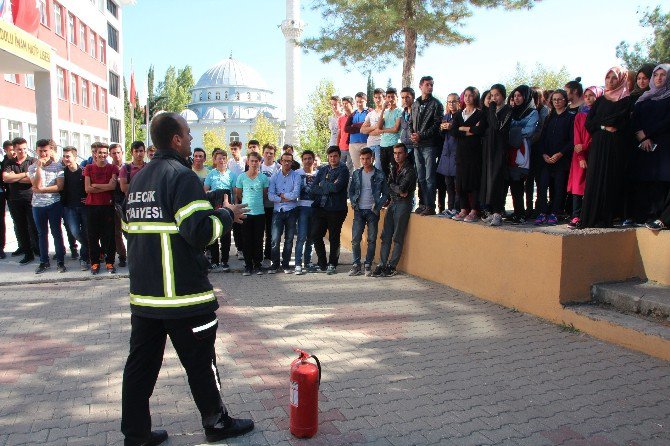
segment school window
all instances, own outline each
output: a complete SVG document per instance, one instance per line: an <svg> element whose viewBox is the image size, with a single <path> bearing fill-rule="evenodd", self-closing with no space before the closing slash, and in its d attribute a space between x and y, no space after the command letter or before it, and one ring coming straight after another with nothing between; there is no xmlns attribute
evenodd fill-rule
<svg viewBox="0 0 670 446"><path fill-rule="evenodd" d="M96 56L96 37L95 33L91 30L89 30L89 53L94 59Z"/></svg>
<svg viewBox="0 0 670 446"><path fill-rule="evenodd" d="M83 141L82 143L83 147L82 149L84 153L91 145L91 136L89 135L84 135L83 137Z"/></svg>
<svg viewBox="0 0 670 446"><path fill-rule="evenodd" d="M108 25L108 45L113 49L118 52L119 50L119 35L118 30L116 30L109 22Z"/></svg>
<svg viewBox="0 0 670 446"><path fill-rule="evenodd" d="M55 30L56 34L60 36L63 36L63 31L62 12L62 8L59 4L55 3L53 3L54 14Z"/></svg>
<svg viewBox="0 0 670 446"><path fill-rule="evenodd" d="M69 136L67 131L63 130L61 130L60 133L60 140L59 142L62 147L68 146L68 140Z"/></svg>
<svg viewBox="0 0 670 446"><path fill-rule="evenodd" d="M19 75L17 74L5 74L4 77L5 80L12 83L18 84L19 82Z"/></svg>
<svg viewBox="0 0 670 446"><path fill-rule="evenodd" d="M116 74L110 71L109 74L109 92L112 96L119 97L120 97L119 88L119 76Z"/></svg>
<svg viewBox="0 0 670 446"><path fill-rule="evenodd" d="M235 142L240 140L238 132L231 132L229 140L230 143Z"/></svg>
<svg viewBox="0 0 670 446"><path fill-rule="evenodd" d="M19 121L15 121L9 120L8 123L8 130L9 140L13 140L13 139L21 136L21 124Z"/></svg>
<svg viewBox="0 0 670 446"><path fill-rule="evenodd" d="M72 14L68 14L68 39L70 43L75 44L76 44L75 20L75 19Z"/></svg>
<svg viewBox="0 0 670 446"><path fill-rule="evenodd" d="M100 111L107 113L106 112L106 96L107 92L103 89L101 87L100 92Z"/></svg>
<svg viewBox="0 0 670 446"><path fill-rule="evenodd" d="M81 91L81 105L88 107L88 82L82 78L81 83L82 86Z"/></svg>
<svg viewBox="0 0 670 446"><path fill-rule="evenodd" d="M99 44L99 60L104 64L106 59L105 46L105 40L103 39L99 36L98 38Z"/></svg>
<svg viewBox="0 0 670 446"><path fill-rule="evenodd" d="M48 26L48 13L46 0L38 0L37 6L38 6L40 18L40 23L45 26Z"/></svg>
<svg viewBox="0 0 670 446"><path fill-rule="evenodd" d="M65 89L65 74L63 69L61 68L57 68L58 88L58 98L62 100L66 100Z"/></svg>
<svg viewBox="0 0 670 446"><path fill-rule="evenodd" d="M96 110L98 109L97 102L98 90L97 86L92 84L91 87L91 96L90 100L91 106L92 109Z"/></svg>
<svg viewBox="0 0 670 446"><path fill-rule="evenodd" d="M112 141L120 141L120 120L115 119L111 118L110 121L110 134Z"/></svg>
<svg viewBox="0 0 670 446"><path fill-rule="evenodd" d="M116 3L112 0L107 0L107 9L114 17L118 18L118 7Z"/></svg>
<svg viewBox="0 0 670 446"><path fill-rule="evenodd" d="M76 76L72 74L70 74L70 98L71 102L76 104L77 102L77 83Z"/></svg>
<svg viewBox="0 0 670 446"><path fill-rule="evenodd" d="M28 137L29 147L33 148L36 147L37 137L37 126L32 124L28 124Z"/></svg>
<svg viewBox="0 0 670 446"><path fill-rule="evenodd" d="M80 21L79 24L79 43L78 41L80 48L84 51L86 51L86 27L83 22Z"/></svg>
<svg viewBox="0 0 670 446"><path fill-rule="evenodd" d="M80 134L76 132L73 132L72 135L72 146L73 146L79 150L81 149L80 144Z"/></svg>
<svg viewBox="0 0 670 446"><path fill-rule="evenodd" d="M29 74L25 74L25 84L27 88L35 90L34 74L32 73L27 73Z"/></svg>

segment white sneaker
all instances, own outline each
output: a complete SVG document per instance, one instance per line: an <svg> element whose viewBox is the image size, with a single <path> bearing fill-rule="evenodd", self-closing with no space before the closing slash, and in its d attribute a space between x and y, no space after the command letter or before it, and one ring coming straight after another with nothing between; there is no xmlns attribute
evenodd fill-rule
<svg viewBox="0 0 670 446"><path fill-rule="evenodd" d="M286 274L292 274L294 271L289 268L284 268L283 271Z"/></svg>
<svg viewBox="0 0 670 446"><path fill-rule="evenodd" d="M295 266L294 273L296 275L303 275L304 273L304 272L301 266Z"/></svg>
<svg viewBox="0 0 670 446"><path fill-rule="evenodd" d="M490 222L490 226L501 226L502 224L502 218L501 214L497 213L494 213L491 218Z"/></svg>

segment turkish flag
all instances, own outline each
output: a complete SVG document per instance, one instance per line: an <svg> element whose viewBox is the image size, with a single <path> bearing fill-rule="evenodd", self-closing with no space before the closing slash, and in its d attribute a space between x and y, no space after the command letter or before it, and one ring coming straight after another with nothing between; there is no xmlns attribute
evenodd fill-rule
<svg viewBox="0 0 670 446"><path fill-rule="evenodd" d="M29 33L36 36L39 25L39 12L35 0L12 0L12 13L14 24Z"/></svg>
<svg viewBox="0 0 670 446"><path fill-rule="evenodd" d="M134 72L131 72L130 83L130 90L129 94L130 96L129 101L133 110L136 108L136 89L135 85Z"/></svg>

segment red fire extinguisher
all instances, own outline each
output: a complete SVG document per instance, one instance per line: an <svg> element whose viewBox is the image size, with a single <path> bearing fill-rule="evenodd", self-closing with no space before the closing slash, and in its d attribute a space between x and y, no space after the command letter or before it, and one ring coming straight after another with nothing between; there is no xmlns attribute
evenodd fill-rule
<svg viewBox="0 0 670 446"><path fill-rule="evenodd" d="M295 436L299 438L311 438L316 434L318 427L318 393L321 376L321 366L317 357L299 349L294 349L300 356L291 362L290 375L290 432ZM316 365L307 360L311 358L315 360Z"/></svg>

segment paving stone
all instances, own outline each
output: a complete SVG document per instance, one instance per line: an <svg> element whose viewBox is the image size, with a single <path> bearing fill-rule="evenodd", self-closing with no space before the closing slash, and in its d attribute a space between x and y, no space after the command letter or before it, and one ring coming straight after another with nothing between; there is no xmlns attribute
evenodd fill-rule
<svg viewBox="0 0 670 446"><path fill-rule="evenodd" d="M488 444L550 446L557 444L616 445L670 444L670 408L668 363L575 333L568 333L547 322L472 297L440 285L404 275L383 281L343 275L265 276L248 280L239 274L213 274L211 280L219 291L219 329L216 346L224 399L233 416L251 416L258 426L252 434L222 444L249 445L444 445ZM0 319L0 345L12 347L14 374L0 368L0 446L17 444L120 445L120 390L129 337L128 285L126 279L2 287L4 309ZM167 428L171 436L167 446L204 444L204 437L185 373L169 342L151 403L153 426ZM294 346L307 349L321 358L324 372L320 389L320 429L316 437L308 441L295 439L288 431L289 364L295 357Z"/></svg>

